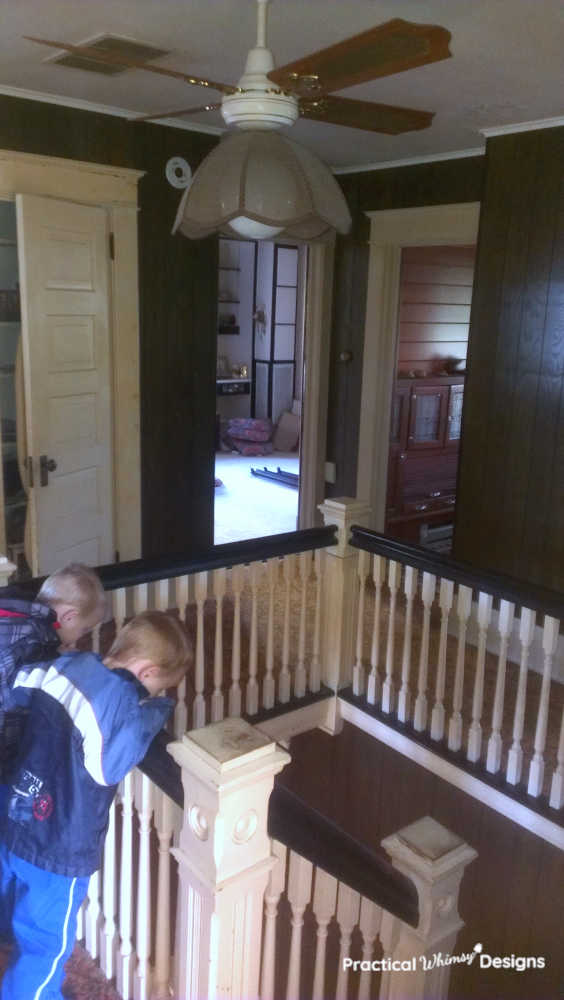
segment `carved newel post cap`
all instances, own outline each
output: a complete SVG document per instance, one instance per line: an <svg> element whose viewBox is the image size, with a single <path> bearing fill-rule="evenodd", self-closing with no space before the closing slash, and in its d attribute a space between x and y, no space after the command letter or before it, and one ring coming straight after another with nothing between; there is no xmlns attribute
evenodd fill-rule
<svg viewBox="0 0 564 1000"><path fill-rule="evenodd" d="M183 738L183 744L197 756L199 756L211 766L224 773L244 763L258 762L260 758L266 757L274 751L277 746L271 739L242 719L238 718L230 718L187 733ZM244 762L240 759L244 757Z"/></svg>

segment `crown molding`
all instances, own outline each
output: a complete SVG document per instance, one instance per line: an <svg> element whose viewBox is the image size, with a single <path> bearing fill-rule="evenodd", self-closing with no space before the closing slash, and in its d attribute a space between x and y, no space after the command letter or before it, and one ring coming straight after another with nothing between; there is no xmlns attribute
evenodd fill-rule
<svg viewBox="0 0 564 1000"><path fill-rule="evenodd" d="M485 155L485 146L462 150L453 151L446 153L439 153L390 161L348 166L333 166L330 168L334 174L348 174L366 172L401 167L446 160L457 159Z"/></svg>
<svg viewBox="0 0 564 1000"><path fill-rule="evenodd" d="M5 96L57 105L85 111L99 113L131 120L138 112L88 101L80 99L8 86L0 85L0 95ZM164 125L184 130L200 132L218 136L223 134L225 130L219 127L186 122L178 119L164 117L152 120L150 124Z"/></svg>
<svg viewBox="0 0 564 1000"><path fill-rule="evenodd" d="M549 128L564 126L564 116L535 120L507 125L490 127L484 128L479 130L482 135L487 138L521 132L532 131Z"/></svg>

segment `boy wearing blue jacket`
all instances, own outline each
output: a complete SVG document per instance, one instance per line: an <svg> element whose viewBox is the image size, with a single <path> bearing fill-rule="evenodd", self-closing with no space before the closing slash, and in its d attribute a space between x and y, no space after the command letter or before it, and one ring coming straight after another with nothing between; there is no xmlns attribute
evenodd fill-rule
<svg viewBox="0 0 564 1000"><path fill-rule="evenodd" d="M191 649L186 633L177 620L161 612L146 612L133 619L119 633L104 661L94 653L69 652L52 661L27 665L17 672L12 691L14 703L30 708L19 759L12 774L9 800L0 821L0 905L12 913L12 927L16 948L2 984L0 996L4 1000L49 1000L60 997L65 964L73 947L77 913L87 891L89 878L100 866L109 813L118 782L144 757L151 742L167 720L173 707L173 700L155 695L180 683L191 663Z"/></svg>

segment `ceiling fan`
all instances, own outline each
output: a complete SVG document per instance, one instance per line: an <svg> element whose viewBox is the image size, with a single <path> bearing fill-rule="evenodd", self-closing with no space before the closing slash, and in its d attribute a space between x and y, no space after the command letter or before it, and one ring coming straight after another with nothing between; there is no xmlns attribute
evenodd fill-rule
<svg viewBox="0 0 564 1000"><path fill-rule="evenodd" d="M235 86L199 77L86 45L71 45L64 42L25 36L29 40L104 64L124 68L135 68L180 80L194 86L215 90L223 95L221 102L133 117L134 121L193 114L220 109L226 123L245 129L273 129L293 124L299 116L328 123L393 135L429 127L435 112L345 98L332 93L355 85L449 58L450 32L441 26L417 24L396 18L276 69L272 54L266 44L266 17L268 0L257 0L257 44L248 54L244 75Z"/></svg>

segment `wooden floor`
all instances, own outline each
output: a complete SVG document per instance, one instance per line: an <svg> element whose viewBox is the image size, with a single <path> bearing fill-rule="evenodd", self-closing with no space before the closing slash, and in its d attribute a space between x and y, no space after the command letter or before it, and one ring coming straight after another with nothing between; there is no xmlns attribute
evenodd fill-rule
<svg viewBox="0 0 564 1000"><path fill-rule="evenodd" d="M525 971L482 969L475 965L453 967L449 1000L556 1000L564 995L564 853L352 726L347 724L337 738L315 731L293 739L291 746L292 761L279 778L353 835L376 850L383 837L424 815L430 815L470 843L478 852L478 859L467 869L460 897L460 911L466 925L459 935L456 952L469 952L480 941L485 952L493 956L545 956L546 969Z"/></svg>

